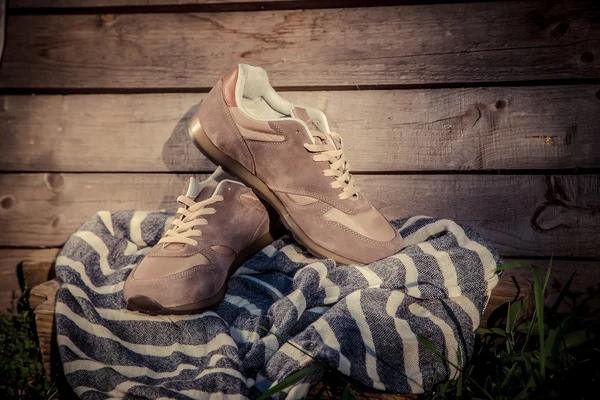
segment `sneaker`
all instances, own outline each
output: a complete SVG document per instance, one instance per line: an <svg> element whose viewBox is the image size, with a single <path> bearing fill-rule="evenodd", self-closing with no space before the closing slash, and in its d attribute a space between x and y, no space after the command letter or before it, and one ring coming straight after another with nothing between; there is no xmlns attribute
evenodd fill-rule
<svg viewBox="0 0 600 400"><path fill-rule="evenodd" d="M129 275L124 287L123 293L129 309L154 314L181 314L198 312L214 305L223 299L225 295L228 277L247 259L272 241L269 229L269 218L266 208L250 188L225 173L219 167L210 178L200 183L191 177L178 200L179 208L171 226L143 260Z"/></svg>
<svg viewBox="0 0 600 400"><path fill-rule="evenodd" d="M280 214L282 221L293 234L294 238L315 255L331 259L344 264L369 263L397 253L403 246L403 238L371 204L356 184L346 160L341 135L330 130L325 114L318 109L299 106L284 99L270 86L266 72L261 68L240 64L236 69L219 81L202 102L197 113L190 122L190 135L196 145L205 156L242 180L251 187Z"/></svg>

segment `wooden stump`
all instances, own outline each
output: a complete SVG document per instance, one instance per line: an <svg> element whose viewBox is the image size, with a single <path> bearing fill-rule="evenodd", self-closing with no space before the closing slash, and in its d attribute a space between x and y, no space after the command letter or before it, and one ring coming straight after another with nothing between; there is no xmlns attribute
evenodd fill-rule
<svg viewBox="0 0 600 400"><path fill-rule="evenodd" d="M53 365L60 361L57 353L56 336L56 332L54 323L55 317L55 307L56 295L60 285L58 280L54 279L36 286L31 291L29 301L35 315L36 325L42 359L47 378L50 379L54 371Z"/></svg>

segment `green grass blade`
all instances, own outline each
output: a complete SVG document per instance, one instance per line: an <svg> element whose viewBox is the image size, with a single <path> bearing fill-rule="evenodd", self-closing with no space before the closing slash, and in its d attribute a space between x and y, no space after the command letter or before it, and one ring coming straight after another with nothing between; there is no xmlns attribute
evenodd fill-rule
<svg viewBox="0 0 600 400"><path fill-rule="evenodd" d="M545 363L546 359L545 350L545 337L543 321L544 322L543 288L541 281L540 271L538 267L533 267L534 285L535 308L535 312L537 316L538 323L539 337L540 365L540 376L542 380L545 380ZM550 274L547 272L546 279L546 284ZM548 271L550 273L551 266L550 264Z"/></svg>
<svg viewBox="0 0 600 400"><path fill-rule="evenodd" d="M504 332L505 342L507 353L512 353L512 329L514 318L513 311L516 306L512 306L512 302L508 304L507 317Z"/></svg>
<svg viewBox="0 0 600 400"><path fill-rule="evenodd" d="M342 400L349 400L353 397L351 391L351 384L347 384L344 389L342 396Z"/></svg>
<svg viewBox="0 0 600 400"><path fill-rule="evenodd" d="M257 400L264 400L269 398L275 394L279 393L290 387L294 385L300 381L307 376L315 372L322 370L322 366L310 366L290 375L282 381L265 392Z"/></svg>
<svg viewBox="0 0 600 400"><path fill-rule="evenodd" d="M510 319L512 324L509 326L511 334L514 333L515 328L517 325L523 314L523 300L519 300L512 303L510 309Z"/></svg>
<svg viewBox="0 0 600 400"><path fill-rule="evenodd" d="M547 269L545 278L542 293L545 294L547 289L547 288L552 269L552 257L549 263L548 269Z"/></svg>
<svg viewBox="0 0 600 400"><path fill-rule="evenodd" d="M560 292L550 310L550 313L553 314L558 310L558 308L564 299L571 285L575 275L575 272L573 272L567 281L562 288Z"/></svg>
<svg viewBox="0 0 600 400"><path fill-rule="evenodd" d="M544 354L545 358L545 363L548 364L549 360L549 359L554 353L557 335L558 331L554 329L551 329L548 334L548 336L546 341Z"/></svg>
<svg viewBox="0 0 600 400"><path fill-rule="evenodd" d="M500 328L491 328L490 331L491 332L497 335L504 337L506 337L506 331Z"/></svg>
<svg viewBox="0 0 600 400"><path fill-rule="evenodd" d="M540 328L538 323L537 321L533 323L533 324L529 322L526 322L520 325L516 328L516 331L522 333L526 333L526 334L531 330L532 330L531 335L538 335L539 333ZM542 325L544 334L545 334L549 331L549 326L545 323L543 324Z"/></svg>
<svg viewBox="0 0 600 400"><path fill-rule="evenodd" d="M579 330L577 331L569 332L565 337L565 347L568 349L572 349L581 345L587 342L588 340L586 333L587 332L583 330Z"/></svg>
<svg viewBox="0 0 600 400"><path fill-rule="evenodd" d="M500 386L501 388L505 387L509 380L513 372L517 366L517 362L513 363L511 367L506 374L506 375L501 385Z"/></svg>
<svg viewBox="0 0 600 400"><path fill-rule="evenodd" d="M506 263L496 268L495 272L498 273L503 271L507 271L531 265L529 262L521 261L515 261L507 263Z"/></svg>
<svg viewBox="0 0 600 400"><path fill-rule="evenodd" d="M533 328L536 323L537 315L538 314L534 313L528 327L525 341L521 349L521 354L523 354L523 353L527 348L530 338L532 334Z"/></svg>
<svg viewBox="0 0 600 400"><path fill-rule="evenodd" d="M420 343L427 348L431 352L444 360L446 360L444 356L435 346L427 337L421 335L417 335L417 337Z"/></svg>
<svg viewBox="0 0 600 400"><path fill-rule="evenodd" d="M457 370L456 374L459 376L457 376L456 393L456 398L457 400L462 397L463 383L463 377L464 373L458 370ZM463 367L462 356L462 350L459 342L457 352L457 361L458 365L462 368Z"/></svg>

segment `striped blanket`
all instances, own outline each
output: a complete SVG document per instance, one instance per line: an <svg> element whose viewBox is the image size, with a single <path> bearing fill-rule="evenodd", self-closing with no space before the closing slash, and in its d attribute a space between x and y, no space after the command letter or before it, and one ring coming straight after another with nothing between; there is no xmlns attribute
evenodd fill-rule
<svg viewBox="0 0 600 400"><path fill-rule="evenodd" d="M291 374L315 363L314 359L299 351L296 346L358 382L376 389L402 393L419 393L430 388L435 373L439 381L454 373L453 366L441 361L419 342L417 335L427 336L453 363L469 358L474 346L474 330L478 325L489 294L498 279L494 271L500 261L492 246L474 231L450 221L420 216L393 222L409 245L397 255L365 266L337 266L330 260L322 260L309 255L289 237L274 242L244 264L230 280L226 299L215 309L201 314L184 316L150 316L126 310L122 290L127 275L159 239L173 213L129 211L97 214L68 239L56 262L57 275L63 281L56 302L56 324L60 354L68 382L80 397L94 399L117 398L255 398ZM321 377L315 372L276 398L303 398Z"/></svg>

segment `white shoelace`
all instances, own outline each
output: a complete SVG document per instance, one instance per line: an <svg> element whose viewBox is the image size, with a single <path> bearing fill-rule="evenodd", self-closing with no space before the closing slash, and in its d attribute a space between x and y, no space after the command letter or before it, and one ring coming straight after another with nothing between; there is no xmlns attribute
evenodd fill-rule
<svg viewBox="0 0 600 400"><path fill-rule="evenodd" d="M197 236L201 236L202 232L193 227L207 225L208 221L203 218L198 218L204 215L214 214L217 210L206 206L223 200L223 196L217 195L199 202L196 202L186 196L178 196L177 201L186 205L188 208L180 207L176 213L181 217L174 220L170 228L158 242L163 244L163 248L166 244L173 243L188 244L195 246L199 243L190 237Z"/></svg>
<svg viewBox="0 0 600 400"><path fill-rule="evenodd" d="M335 181L331 183L331 187L342 189L342 193L337 196L341 199L348 199L358 194L360 190L354 183L354 178L350 173L350 165L346 160L344 155L342 137L338 133L333 132L329 135L319 132L311 131L312 135L316 138L320 139L321 144L304 144L304 146L309 152L318 153L313 156L313 161L329 161L330 167L322 172L326 176L335 177ZM331 149L331 145L328 141L328 135L333 139L335 149Z"/></svg>

